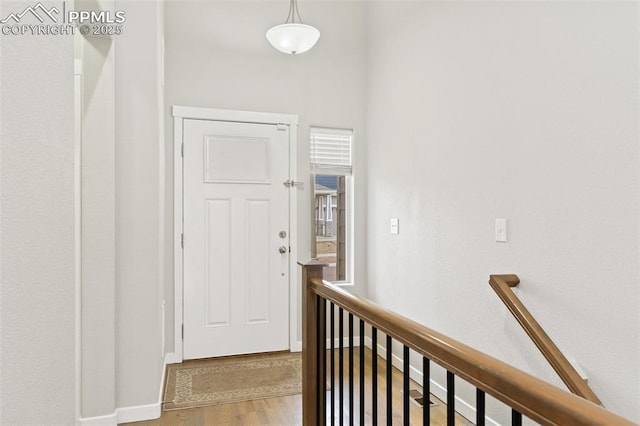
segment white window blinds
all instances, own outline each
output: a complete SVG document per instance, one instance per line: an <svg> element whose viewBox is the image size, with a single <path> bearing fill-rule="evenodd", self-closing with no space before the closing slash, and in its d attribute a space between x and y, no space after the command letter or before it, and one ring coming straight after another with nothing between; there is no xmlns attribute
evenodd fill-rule
<svg viewBox="0 0 640 426"><path fill-rule="evenodd" d="M310 169L312 174L352 175L352 148L353 130L323 128L311 127L310 132Z"/></svg>

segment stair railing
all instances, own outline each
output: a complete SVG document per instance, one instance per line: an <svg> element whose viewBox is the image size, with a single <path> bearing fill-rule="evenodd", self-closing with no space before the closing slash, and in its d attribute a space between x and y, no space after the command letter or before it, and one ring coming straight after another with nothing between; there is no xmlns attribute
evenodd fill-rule
<svg viewBox="0 0 640 426"><path fill-rule="evenodd" d="M517 275L491 275L489 283L496 293L516 319L571 392L589 401L602 405L600 400L548 335L537 321L511 289L521 283Z"/></svg>
<svg viewBox="0 0 640 426"><path fill-rule="evenodd" d="M599 405L550 384L409 319L388 310L366 299L358 297L322 279L324 263L312 261L302 265L302 333L303 425L326 425L328 415L333 426L335 412L339 411L338 424L342 425L345 416L350 424L395 424L399 419L393 418L392 349L393 339L403 345L402 423L409 426L409 389L410 353L414 352L422 356L422 384L425 400L422 425L430 424L430 410L428 400L430 392L430 362L436 363L447 370L447 425L455 425L455 375L476 387L476 425L485 425L485 394L489 394L511 408L512 425L522 425L523 415L543 425L614 425L625 426L634 424ZM370 395L365 395L363 367L358 377L360 393L356 392L354 380L354 319L359 321L360 342L358 350L360 365L364 365L366 353L362 339L368 329L371 333L371 349L370 358L373 384ZM386 383L376 383L377 343L378 332L386 334ZM338 335L339 347L334 349L334 311L338 309L339 330ZM348 346L343 348L343 312L348 314ZM378 389L386 394L386 407L378 407ZM338 383L334 384L336 366L333 357L338 349ZM359 409L354 412L354 399L357 394L359 398ZM343 373L345 348L348 371ZM327 389L327 376L331 377L330 389ZM386 414L386 423L377 417ZM330 352L326 344L329 336ZM348 373L348 384L343 383ZM365 407L369 417L365 420Z"/></svg>

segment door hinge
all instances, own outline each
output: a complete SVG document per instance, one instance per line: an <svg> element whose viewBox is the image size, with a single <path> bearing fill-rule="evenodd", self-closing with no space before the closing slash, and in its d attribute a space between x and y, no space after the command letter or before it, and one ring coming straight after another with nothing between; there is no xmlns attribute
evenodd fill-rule
<svg viewBox="0 0 640 426"><path fill-rule="evenodd" d="M184 339L184 324L182 324L181 329L181 337L183 341Z"/></svg>
<svg viewBox="0 0 640 426"><path fill-rule="evenodd" d="M184 157L184 143L182 143L181 146L181 156Z"/></svg>
<svg viewBox="0 0 640 426"><path fill-rule="evenodd" d="M304 189L304 182L299 181L295 181L290 179L283 182L283 183L285 187L290 188L295 187L300 189Z"/></svg>
<svg viewBox="0 0 640 426"><path fill-rule="evenodd" d="M282 131L284 131L288 129L288 125L280 123L278 123L277 126L277 130Z"/></svg>
<svg viewBox="0 0 640 426"><path fill-rule="evenodd" d="M181 234L181 247L184 248L184 234Z"/></svg>

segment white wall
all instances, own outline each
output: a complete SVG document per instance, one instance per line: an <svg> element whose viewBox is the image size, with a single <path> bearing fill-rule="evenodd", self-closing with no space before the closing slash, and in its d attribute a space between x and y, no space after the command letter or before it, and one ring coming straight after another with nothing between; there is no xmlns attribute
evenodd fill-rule
<svg viewBox="0 0 640 426"><path fill-rule="evenodd" d="M355 146L358 204L364 206L365 174L361 166L365 157L366 69L365 4L355 2L300 2L300 11L304 21L318 27L322 35L317 45L310 51L294 57L280 53L271 47L264 36L271 26L285 22L289 2L218 1L214 2L190 1L167 1L166 6L166 114L169 119L170 105L181 105L240 110L298 114L300 122L298 133L298 179L306 182L304 191L298 193L298 260L307 261L310 255L310 216L308 149L309 126L314 125L356 129ZM364 259L366 252L364 211L357 213L359 239L355 245L360 260L356 269L356 292L361 291L365 278ZM167 253L167 325L173 324L173 284L172 253ZM167 247L172 248L173 198L169 190L167 200ZM172 122L167 120L167 152L173 152ZM167 189L173 188L171 156L167 156ZM172 329L168 328L167 340L169 351L174 338Z"/></svg>
<svg viewBox="0 0 640 426"><path fill-rule="evenodd" d="M433 2L300 2L303 18L323 31L315 49L295 58L278 53L267 44L263 32L286 17L287 2L171 2L167 4L167 85L164 118L173 104L300 114L298 169L301 180L308 173L308 125L355 127L358 184L356 292L363 292L366 279L369 296L418 321L555 383L559 382L486 284L489 273L516 272L523 279L518 293L562 349L583 365L595 390L609 408L639 422L640 376L636 367L640 356L638 266L638 9L632 2ZM2 279L0 290L0 411L3 424L73 423L74 419L73 43L69 37L1 37L0 44ZM167 296L167 325L172 325L172 164L168 155L166 181L162 182L162 139L157 55L162 13L154 3L130 3L126 37L116 40L114 109L117 131L96 176L111 185L90 193L97 204L102 193L114 198L92 226L108 225L94 240L107 255L99 266L107 275L83 282L84 309L85 345L83 377L89 381L83 413L87 416L107 415L113 409L157 404L161 369L161 301ZM299 197L299 259L309 256L309 187ZM510 242L493 243L493 220L499 216L509 218ZM388 235L389 217L400 217L400 236ZM83 199L84 213L99 214L99 205ZM165 218L159 208L163 183L167 185ZM167 152L173 151L170 120L165 128ZM1 2L0 16L24 4ZM168 248L162 269L160 241ZM174 330L168 329L169 352Z"/></svg>
<svg viewBox="0 0 640 426"><path fill-rule="evenodd" d="M84 69L83 105L82 212L83 227L82 326L82 420L88 424L94 422L113 423L150 418L159 415L163 358L161 316L162 291L160 259L161 211L160 207L161 161L164 131L160 115L162 94L160 79L160 41L163 5L159 2L141 2L129 1L124 4L110 5L104 2L99 6L90 2L76 5L84 10L100 7L123 10L127 13L123 34L109 38L82 37L80 43Z"/></svg>
<svg viewBox="0 0 640 426"><path fill-rule="evenodd" d="M593 388L609 409L640 422L640 375L637 368L640 357L639 230L638 81L638 4L628 2L376 2L370 4L368 64L368 296L428 326L554 383L560 382L487 284L489 273L517 273L522 281L516 292L564 352L582 365ZM494 219L509 219L509 243L494 242ZM389 235L389 217L400 217L400 236Z"/></svg>
<svg viewBox="0 0 640 426"><path fill-rule="evenodd" d="M27 424L73 424L75 415L74 298L74 156L73 39L68 37L2 36L0 40L0 172L1 232L0 334L0 423L16 425ZM3 1L0 5L0 15L22 10L24 3Z"/></svg>
<svg viewBox="0 0 640 426"><path fill-rule="evenodd" d="M162 95L160 61L163 6L161 2L127 1L116 6L126 12L127 21L122 35L115 37L115 118L116 122L115 143L115 224L116 304L115 317L116 339L116 404L118 408L156 404L159 415L159 398L164 357L161 332L161 307L163 295L159 249L161 230L160 187L162 174L163 126L160 114L162 107Z"/></svg>
<svg viewBox="0 0 640 426"><path fill-rule="evenodd" d="M87 418L114 413L115 407L115 219L115 146L114 137L115 127L114 56L112 40L104 38L85 38L78 35L82 62L82 159L81 196L82 272L81 283L82 311L81 315L82 333L82 399L81 417Z"/></svg>

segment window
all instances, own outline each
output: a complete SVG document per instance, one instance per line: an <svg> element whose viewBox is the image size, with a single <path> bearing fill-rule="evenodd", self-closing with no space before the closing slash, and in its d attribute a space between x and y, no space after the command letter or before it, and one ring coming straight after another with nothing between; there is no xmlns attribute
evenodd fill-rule
<svg viewBox="0 0 640 426"><path fill-rule="evenodd" d="M352 252L353 188L352 151L353 131L349 130L312 127L310 134L310 168L313 179L315 214L315 243L316 257L329 265L324 271L325 280L345 284L351 282L353 278Z"/></svg>

